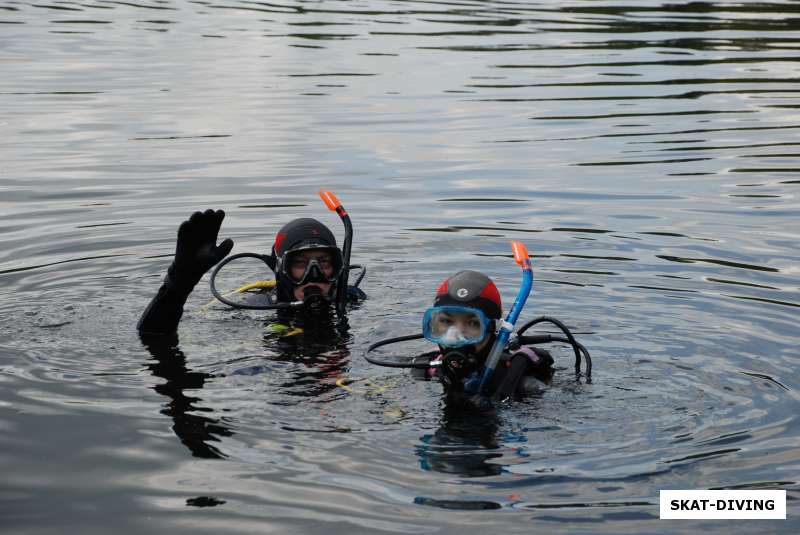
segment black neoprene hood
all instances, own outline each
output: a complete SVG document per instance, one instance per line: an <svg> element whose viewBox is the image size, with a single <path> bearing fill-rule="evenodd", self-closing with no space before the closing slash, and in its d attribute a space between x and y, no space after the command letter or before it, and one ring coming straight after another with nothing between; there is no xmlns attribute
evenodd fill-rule
<svg viewBox="0 0 800 535"><path fill-rule="evenodd" d="M499 292L490 278L482 273L470 270L464 270L445 280L439 288L434 302L434 306L454 305L459 306L465 306L481 310L489 319L500 319L502 312L502 305Z"/></svg>
<svg viewBox="0 0 800 535"><path fill-rule="evenodd" d="M276 256L280 256L286 252L299 247L315 245L332 247L336 247L336 241L335 237L329 228L317 220L312 218L300 218L291 221L284 225L278 232L273 247L273 252Z"/></svg>

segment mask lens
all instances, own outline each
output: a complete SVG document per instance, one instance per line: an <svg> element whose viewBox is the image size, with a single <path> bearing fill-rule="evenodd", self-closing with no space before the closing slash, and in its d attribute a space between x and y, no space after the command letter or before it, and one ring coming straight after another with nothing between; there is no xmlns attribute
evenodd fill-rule
<svg viewBox="0 0 800 535"><path fill-rule="evenodd" d="M466 307L450 306L434 307L426 311L423 321L423 332L427 340L446 347L458 347L482 342L487 337L489 321L483 313L479 310Z"/></svg>
<svg viewBox="0 0 800 535"><path fill-rule="evenodd" d="M311 248L299 249L287 252L282 267L282 271L292 282L299 285L309 282L334 282L341 273L343 265L341 253L337 248L329 247Z"/></svg>

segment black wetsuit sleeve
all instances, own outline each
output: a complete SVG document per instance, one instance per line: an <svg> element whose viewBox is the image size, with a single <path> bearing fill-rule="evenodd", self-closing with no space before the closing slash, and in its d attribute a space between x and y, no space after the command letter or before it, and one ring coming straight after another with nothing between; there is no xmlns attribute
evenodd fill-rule
<svg viewBox="0 0 800 535"><path fill-rule="evenodd" d="M163 283L154 297L150 302L140 318L137 327L140 335L167 335L175 333L183 313L183 308L193 288L181 287L173 282L172 272L173 268L171 267Z"/></svg>

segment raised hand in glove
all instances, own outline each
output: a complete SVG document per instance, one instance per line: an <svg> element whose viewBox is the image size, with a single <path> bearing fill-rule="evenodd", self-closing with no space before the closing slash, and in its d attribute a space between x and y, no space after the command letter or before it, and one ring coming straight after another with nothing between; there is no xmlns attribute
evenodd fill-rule
<svg viewBox="0 0 800 535"><path fill-rule="evenodd" d="M168 271L167 278L167 284L174 290L188 295L204 274L231 252L233 245L232 239L226 239L218 245L216 243L220 227L225 215L224 211L208 209L204 212L195 212L179 226L176 250L174 260Z"/></svg>

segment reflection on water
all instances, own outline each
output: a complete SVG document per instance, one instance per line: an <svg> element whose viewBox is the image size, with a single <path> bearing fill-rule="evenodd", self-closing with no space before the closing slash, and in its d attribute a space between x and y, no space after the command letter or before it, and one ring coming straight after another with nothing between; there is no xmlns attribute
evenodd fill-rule
<svg viewBox="0 0 800 535"><path fill-rule="evenodd" d="M422 444L417 449L422 469L471 477L497 475L502 472L502 464L491 464L491 459L502 458L502 454L491 451L499 449L497 433L498 427L495 414L473 414L460 412L445 406L443 413L441 426L432 434L425 435L420 439Z"/></svg>
<svg viewBox="0 0 800 535"><path fill-rule="evenodd" d="M260 355L255 358L270 363L241 366L242 358L231 359L227 364L236 366L230 374L257 377L272 372L270 364L276 363L294 364L294 368L280 367L283 374L272 387L283 396L287 396L284 401L274 400L274 404L293 404L291 396L316 398L337 389L337 380L346 376L346 367L349 357L346 321L338 322L329 317L292 318L291 326L266 336L264 352L271 355ZM222 418L210 418L202 415L214 411L210 408L203 407L202 390L206 382L220 376L188 369L186 357L180 348L177 336L145 336L142 342L155 361L147 366L154 376L166 381L153 387L155 391L170 399L161 412L173 419L173 432L195 457L208 458L224 458L228 456L212 443L220 441L221 437L230 437L234 435L233 427ZM197 392L196 396L187 396L186 391Z"/></svg>
<svg viewBox="0 0 800 535"><path fill-rule="evenodd" d="M337 389L337 380L346 377L347 367L350 359L348 327L346 319L341 320L327 316L311 316L306 318L301 317L289 322L290 330L283 334L268 335L271 342L268 346L275 355L267 358L273 362L291 363L299 366L292 369L286 369L286 375L278 378L274 388L288 396L296 396L318 398ZM287 402L294 403L287 398Z"/></svg>
<svg viewBox="0 0 800 535"><path fill-rule="evenodd" d="M800 9L796 2L544 2L412 1L36 2L0 0L0 234L0 281L7 290L0 304L0 408L3 525L15 531L47 531L67 524L87 533L160 531L319 532L333 521L356 532L569 531L577 525L606 532L663 530L657 519L658 490L668 488L787 488L790 528L798 489L796 358L798 283L797 82L800 78ZM371 298L340 323L285 338L268 329L275 316L211 306L205 283L191 296L177 343L141 344L133 331L137 317L157 287L172 254L177 224L194 210L215 206L229 212L221 235L236 240L236 251L268 251L277 229L292 217L318 217L338 232L339 224L315 198L320 187L335 190L354 219L354 259L371 267L363 286ZM545 314L563 318L595 356L593 384L575 384L568 348L557 348L555 381L528 400L509 404L488 420L454 413L443 405L438 385L367 365L361 352L378 338L414 331L440 280L464 268L478 269L494 277L508 307L520 281L507 246L510 239L524 240L535 263L535 287L523 320Z"/></svg>
<svg viewBox="0 0 800 535"><path fill-rule="evenodd" d="M204 411L198 404L202 398L185 395L185 390L201 390L206 381L213 376L205 373L187 370L185 355L177 347L177 338L170 340L155 338L151 340L143 340L156 362L147 366L155 376L163 379L167 382L155 386L155 391L171 400L161 412L172 419L174 423L172 429L183 444L191 451L193 456L204 458L224 458L225 454L209 442L219 442L219 437L228 437L233 435L232 430L217 419L209 418L194 413Z"/></svg>

